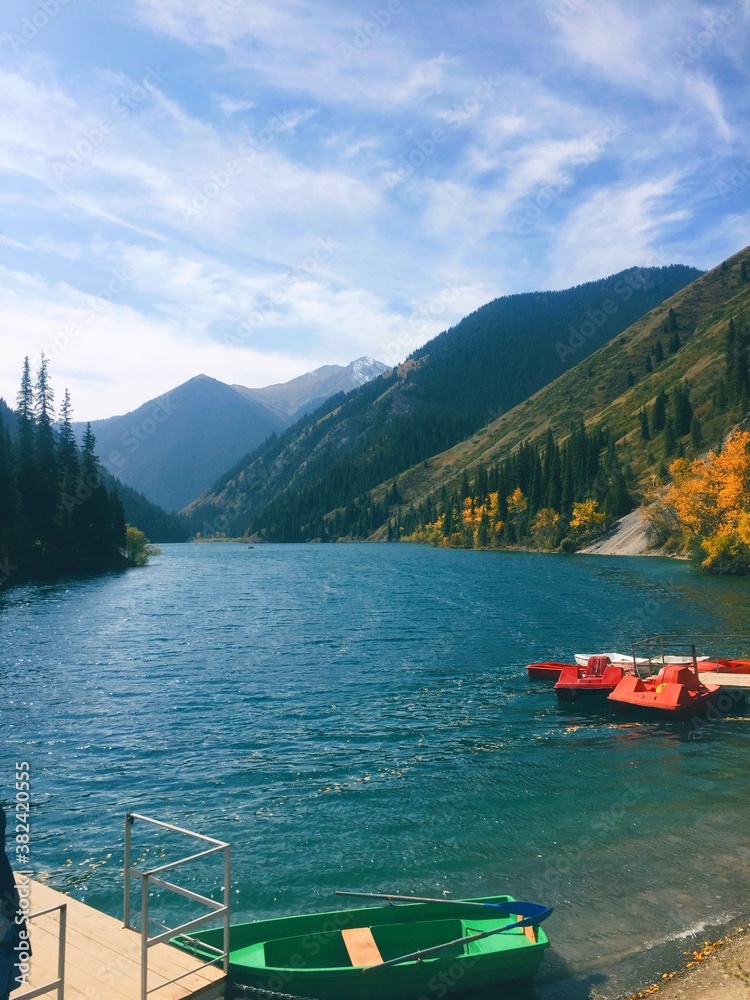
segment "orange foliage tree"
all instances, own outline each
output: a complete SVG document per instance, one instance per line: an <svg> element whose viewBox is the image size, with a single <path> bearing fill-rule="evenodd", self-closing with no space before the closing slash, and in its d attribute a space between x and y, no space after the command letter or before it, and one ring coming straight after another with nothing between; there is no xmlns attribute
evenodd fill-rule
<svg viewBox="0 0 750 1000"><path fill-rule="evenodd" d="M570 527L577 541L581 543L596 535L601 529L606 517L604 513L599 511L599 502L591 497L582 501L573 504L573 508Z"/></svg>
<svg viewBox="0 0 750 1000"><path fill-rule="evenodd" d="M691 461L679 458L670 467L672 480L661 501L661 507L677 524L677 545L684 550L691 550L697 555L703 568L711 572L736 573L750 571L750 431L737 431L726 440L723 448Z"/></svg>

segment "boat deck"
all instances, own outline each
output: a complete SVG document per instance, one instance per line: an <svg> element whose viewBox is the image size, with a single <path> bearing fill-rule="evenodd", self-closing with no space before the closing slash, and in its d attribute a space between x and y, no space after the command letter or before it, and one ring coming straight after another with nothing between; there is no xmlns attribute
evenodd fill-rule
<svg viewBox="0 0 750 1000"><path fill-rule="evenodd" d="M140 1000L140 934L123 927L120 921L34 880L30 880L30 912L34 913L63 903L67 903L67 927L65 957L65 1000ZM224 996L226 977L221 969L210 967L195 971L200 962L191 956L163 942L149 949L149 987L155 1000L216 1000ZM31 920L30 929L32 950L30 984L10 994L12 1000L20 1000L30 990L57 980L59 911ZM44 994L54 1000L57 990ZM184 975L178 982L165 985L175 978Z"/></svg>

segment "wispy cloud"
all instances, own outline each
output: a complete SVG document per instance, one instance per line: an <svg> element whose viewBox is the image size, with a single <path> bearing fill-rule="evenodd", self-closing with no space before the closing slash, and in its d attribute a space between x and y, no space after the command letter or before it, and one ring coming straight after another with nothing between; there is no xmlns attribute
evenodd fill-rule
<svg viewBox="0 0 750 1000"><path fill-rule="evenodd" d="M141 396L200 371L237 381L245 360L253 369L251 384L282 379L329 361L412 349L493 295L578 282L666 255L703 266L738 248L750 199L750 145L744 127L750 95L746 55L748 14L743 4L679 0L669 5L533 1L472 7L439 0L427 11L407 2L362 9L326 0L138 0L134 6L115 1L90 12L66 4L52 26L18 45L0 39L6 59L0 77L0 203L2 207L0 325L5 347L0 394L15 395L19 359L101 300L83 334L54 360L53 371L70 378L82 417L136 404ZM119 358L150 347L149 390L130 362L118 369ZM8 7L0 15L0 31L16 32L21 19ZM117 29L128 32L133 45L116 45ZM731 175L730 197L719 194Z"/></svg>

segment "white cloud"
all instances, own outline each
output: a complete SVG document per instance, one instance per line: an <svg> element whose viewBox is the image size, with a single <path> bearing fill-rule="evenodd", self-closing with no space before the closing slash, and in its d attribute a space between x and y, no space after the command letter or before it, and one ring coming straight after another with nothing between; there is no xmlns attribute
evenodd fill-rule
<svg viewBox="0 0 750 1000"><path fill-rule="evenodd" d="M214 100L217 106L223 114L229 117L235 114L248 111L252 109L256 106L254 101L241 99L236 99L224 94L215 95Z"/></svg>
<svg viewBox="0 0 750 1000"><path fill-rule="evenodd" d="M201 372L229 382L260 385L291 378L315 366L316 356L292 358L280 352L255 350L250 346L220 345L186 339L181 327L145 316L127 306L86 295L63 283L49 284L24 274L0 267L0 334L4 347L0 360L0 382L12 399L19 380L21 360L27 353L35 363L41 350L47 353L57 398L61 399L64 386L69 388L78 420L94 419L125 412Z"/></svg>
<svg viewBox="0 0 750 1000"><path fill-rule="evenodd" d="M721 171L747 157L740 122L749 98L741 23L705 44L680 67L678 60L713 9L696 0L668 4L584 2L557 25L548 25L546 0L475 8L441 2L427 12L405 3L387 24L372 23L372 10L319 0L137 0L136 6L112 5L153 56L157 78L142 79L116 45L85 58L51 31L20 52L0 74L1 260L9 264L0 312L10 366L0 388L14 396L24 342L36 343L86 308L88 297L126 267L128 286L92 321L85 352L73 346L60 359L91 415L105 414L116 397L145 398L139 378L162 389L200 371L233 381L278 381L326 362L414 347L497 294L586 280L631 264L647 264L656 245L706 263L706 246L719 248L740 235L750 185L733 190L731 205L713 197ZM396 183L387 179L438 127L446 139ZM262 307L262 324L233 346L225 334ZM118 366L132 345L146 357L151 343L157 367ZM518 233L514 219L543 202L531 232ZM63 12L73 28L80 14L72 3ZM255 376L232 371L245 363L259 366ZM613 121L624 123L613 139L603 137ZM316 260L315 251L331 240L336 248ZM95 407L96 384L111 387Z"/></svg>
<svg viewBox="0 0 750 1000"><path fill-rule="evenodd" d="M686 217L686 210L674 207L673 202L680 178L676 172L661 178L621 188L608 188L596 192L570 214L551 257L553 269L553 285L557 288L569 287L598 276L614 273L632 266L664 263L655 248L667 226Z"/></svg>
<svg viewBox="0 0 750 1000"><path fill-rule="evenodd" d="M714 83L703 76L698 74L685 74L685 89L693 96L698 104L703 106L720 137L730 143L733 137L733 132L726 120L717 88Z"/></svg>

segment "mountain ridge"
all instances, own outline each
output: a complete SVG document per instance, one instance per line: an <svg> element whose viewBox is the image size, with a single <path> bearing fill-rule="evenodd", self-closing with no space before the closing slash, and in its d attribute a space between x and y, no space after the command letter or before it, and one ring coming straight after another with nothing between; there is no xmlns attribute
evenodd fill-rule
<svg viewBox="0 0 750 1000"><path fill-rule="evenodd" d="M167 511L183 509L239 458L288 425L299 413L317 405L333 393L357 387L369 373L371 378L387 367L371 359L358 359L347 366L323 366L330 370L320 375L321 369L285 383L258 390L229 385L203 373L121 415L91 421L103 467L125 484ZM80 438L86 424L77 421L73 427Z"/></svg>
<svg viewBox="0 0 750 1000"><path fill-rule="evenodd" d="M485 305L411 355L404 363L342 400L335 399L250 455L190 506L191 515L205 515L207 527L220 509L237 535L274 525L270 536L292 541L326 534L326 514L343 507L354 517L353 502L360 496L461 441L569 368L569 358L556 347L564 333L583 330L579 351L582 358L619 333L636 318L702 273L696 269L674 264L664 268L634 268L560 292L536 292L502 298ZM604 313L602 304L616 299L616 309ZM604 318L598 326L591 318L601 308Z"/></svg>
<svg viewBox="0 0 750 1000"><path fill-rule="evenodd" d="M650 411L658 394L671 392L687 383L692 406L704 424L706 443L718 445L727 429L723 415L712 411L712 399L723 376L724 338L730 319L750 313L750 285L741 277L750 265L750 248L745 248L704 274L647 313L605 346L583 361L457 446L431 457L428 464L407 469L395 481L404 506L416 507L435 495L440 488L454 488L464 476L471 478L480 468L506 458L524 443L541 442L549 430L564 443L575 420L583 420L586 427L607 427L632 475L632 488L640 498L646 490L662 456L662 442L640 439L639 414ZM666 344L670 309L675 317L681 342L678 350L648 371L646 363L658 340ZM385 481L372 490L373 500L383 499L394 486ZM640 367L633 386L626 385L627 373ZM610 400L605 397L618 384L620 389ZM384 525L379 527L375 537L385 537Z"/></svg>

